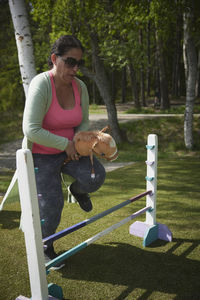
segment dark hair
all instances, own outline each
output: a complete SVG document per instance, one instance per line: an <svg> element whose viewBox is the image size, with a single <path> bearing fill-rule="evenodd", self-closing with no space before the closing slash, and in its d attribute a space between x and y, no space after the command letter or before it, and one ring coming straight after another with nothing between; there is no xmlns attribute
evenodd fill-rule
<svg viewBox="0 0 200 300"><path fill-rule="evenodd" d="M56 40L51 49L50 55L48 59L48 65L50 69L53 67L53 64L51 60L51 56L53 53L58 56L62 56L63 55L70 50L74 48L77 48L82 50L82 52L84 52L84 48L81 43L75 36L69 35L64 35L62 36Z"/></svg>

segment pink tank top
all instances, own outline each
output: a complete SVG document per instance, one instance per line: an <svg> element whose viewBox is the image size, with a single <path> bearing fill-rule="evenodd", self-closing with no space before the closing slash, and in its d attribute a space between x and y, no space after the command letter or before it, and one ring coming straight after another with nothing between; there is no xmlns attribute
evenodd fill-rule
<svg viewBox="0 0 200 300"><path fill-rule="evenodd" d="M45 116L42 124L42 128L46 129L52 133L72 140L74 136L74 127L80 125L82 118L82 111L80 103L80 96L77 85L75 80L72 81L72 84L75 101L75 105L73 109L69 110L66 110L61 107L57 99L55 86L54 83L53 76L52 72L49 72L51 82L52 90L52 101L48 111ZM48 147L34 143L32 150L33 153L48 154L56 154L62 152L61 150L54 148Z"/></svg>

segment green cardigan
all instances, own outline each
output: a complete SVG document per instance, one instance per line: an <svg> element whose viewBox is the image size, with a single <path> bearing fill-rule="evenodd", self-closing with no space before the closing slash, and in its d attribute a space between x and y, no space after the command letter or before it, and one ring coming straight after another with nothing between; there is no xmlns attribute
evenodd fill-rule
<svg viewBox="0 0 200 300"><path fill-rule="evenodd" d="M22 145L22 148L31 149L33 142L43 145L47 147L52 147L64 151L66 148L68 143L68 139L54 134L42 128L43 120L51 104L52 98L52 91L50 77L48 72L44 72L40 74L35 76L31 82L29 88L24 111L23 122L23 127L24 137ZM78 82L81 88L81 96L82 116L83 116L81 124L75 128L75 132L88 130L89 126L89 98L87 88L86 86L79 78L74 79Z"/></svg>

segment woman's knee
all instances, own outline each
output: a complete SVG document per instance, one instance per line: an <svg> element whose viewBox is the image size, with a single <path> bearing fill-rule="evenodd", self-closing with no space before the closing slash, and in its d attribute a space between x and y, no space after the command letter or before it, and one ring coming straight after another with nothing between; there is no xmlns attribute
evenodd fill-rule
<svg viewBox="0 0 200 300"><path fill-rule="evenodd" d="M98 163L98 168L96 163L95 165L94 163L94 178L91 173L87 175L89 176L82 178L81 183L82 187L87 193L91 193L97 191L103 184L105 180L106 174L105 169L102 164Z"/></svg>
<svg viewBox="0 0 200 300"><path fill-rule="evenodd" d="M64 166L61 171L66 174L67 174L71 175L75 180L76 178L76 187L77 191L81 191L86 193L90 193L95 191L99 189L100 187L104 182L106 174L104 166L95 158L97 157L93 157L93 165L92 165L89 157L81 157L79 161L71 161L65 165ZM95 177L93 179L92 174L92 169L94 169L94 173Z"/></svg>

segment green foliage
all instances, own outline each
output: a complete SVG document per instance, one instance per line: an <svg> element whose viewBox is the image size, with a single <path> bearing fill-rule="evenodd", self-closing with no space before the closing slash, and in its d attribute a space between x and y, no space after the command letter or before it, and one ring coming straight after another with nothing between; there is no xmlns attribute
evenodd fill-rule
<svg viewBox="0 0 200 300"><path fill-rule="evenodd" d="M43 1L34 0L32 4L34 8L32 11L33 16L33 20L39 22L42 28L47 28L48 21L51 25L49 33L51 43L62 34L72 33L82 40L83 43L86 48L86 54L91 55L90 46L91 48L90 41L92 35L96 35L98 37L99 45L99 53L107 65L116 68L122 68L123 66L128 64L129 60L134 59L135 63L139 62L144 55L145 50L144 45L138 44L138 29L146 24L141 24L145 19L144 5L142 6L136 3L130 3L127 7L126 3L115 1L112 4L106 1L83 1L59 0L55 2L49 1L43 3ZM143 15L139 15L139 11L144 13ZM44 15L40 12L45 10ZM62 14L64 10L66 14Z"/></svg>
<svg viewBox="0 0 200 300"><path fill-rule="evenodd" d="M26 0L30 16L31 29L34 47L37 73L47 70L47 61L52 43L62 34L75 34L82 42L86 50L85 54L86 66L93 72L92 54L94 50L91 45L91 41L93 36L97 37L98 47L98 54L110 77L112 71L119 74L114 87L117 95L121 95L121 86L119 77L121 73L122 68L130 63L132 63L135 72L138 88L141 69L145 72L150 70L151 80L151 88L152 94L155 89L156 81L157 66L155 34L156 29L161 39L164 51L165 61L169 83L169 91L171 87L173 69L172 68L175 50L175 39L176 25L182 32L182 13L186 8L191 6L191 2L179 1L160 1L154 0L150 1L146 0L142 1L130 0L125 1L117 0L112 1L90 0L83 1L79 0L34 0L30 2ZM17 104L23 107L24 103L24 94L19 71L18 61L12 22L7 1L1 1L1 12L2 10L0 41L3 46L0 51L1 56L0 95L1 99L0 106L0 110L9 110ZM198 37L199 35L198 25L200 19L198 14L199 2L194 0L195 8L195 22L192 27L195 38L196 45L199 45ZM180 57L180 68L181 76L180 81L181 91L185 94L185 84L182 59ZM127 95L131 93L131 84L129 76L127 76L128 81L127 88ZM150 61L148 55L148 38L150 43ZM92 89L89 82L88 86L91 94Z"/></svg>
<svg viewBox="0 0 200 300"><path fill-rule="evenodd" d="M150 12L149 16L150 18L154 23L157 30L163 41L168 41L172 33L172 29L175 25L177 20L177 15L181 13L181 4L176 1L167 1L163 0L157 1L158 0L153 0L151 1L150 2Z"/></svg>
<svg viewBox="0 0 200 300"><path fill-rule="evenodd" d="M0 70L1 68L0 77L0 111L16 110L16 108L22 108L24 104L24 94L20 74L18 62L18 58L16 45L12 22L8 4L7 2L0 2L1 13L0 26L1 26L0 37L0 45L1 43L0 54L1 59L0 62Z"/></svg>
<svg viewBox="0 0 200 300"><path fill-rule="evenodd" d="M36 69L37 73L39 73L48 69L47 61L50 53L50 34L52 29L51 22L52 12L51 8L53 7L53 2L49 0L50 1L41 1L33 0L35 1L31 1L30 13L31 29L34 48L35 61L36 65Z"/></svg>

